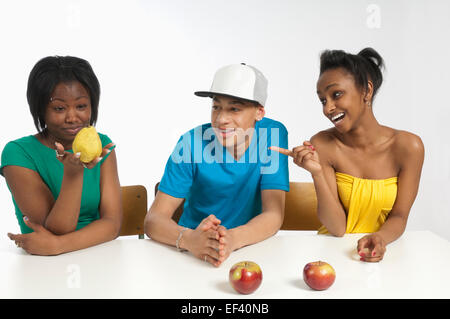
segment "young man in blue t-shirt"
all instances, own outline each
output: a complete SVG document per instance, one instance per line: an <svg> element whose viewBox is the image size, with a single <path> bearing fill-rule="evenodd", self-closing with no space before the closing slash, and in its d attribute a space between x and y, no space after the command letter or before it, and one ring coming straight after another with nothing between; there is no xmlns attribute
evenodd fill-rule
<svg viewBox="0 0 450 319"><path fill-rule="evenodd" d="M285 192L289 191L288 156L268 150L269 146L288 147L287 129L281 123L264 117L267 94L267 81L262 73L252 66L241 64L224 66L217 71L210 90L195 92L197 96L212 97L211 122L197 127L186 133L181 137L168 161L154 201L145 219L145 231L148 236L157 241L176 246L180 250L187 250L199 258L218 266L236 249L261 241L275 234L283 223ZM183 213L178 224L171 219L172 215L185 199Z"/></svg>

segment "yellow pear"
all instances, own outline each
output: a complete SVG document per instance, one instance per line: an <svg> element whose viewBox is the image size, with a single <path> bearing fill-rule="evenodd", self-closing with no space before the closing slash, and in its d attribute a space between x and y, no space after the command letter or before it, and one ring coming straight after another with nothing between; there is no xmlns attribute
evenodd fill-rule
<svg viewBox="0 0 450 319"><path fill-rule="evenodd" d="M82 162L87 163L91 162L95 158L100 156L102 152L102 144L99 136L96 130L93 126L88 126L90 127L85 127L80 130L76 135L72 145L73 150L74 154L81 152L80 159Z"/></svg>

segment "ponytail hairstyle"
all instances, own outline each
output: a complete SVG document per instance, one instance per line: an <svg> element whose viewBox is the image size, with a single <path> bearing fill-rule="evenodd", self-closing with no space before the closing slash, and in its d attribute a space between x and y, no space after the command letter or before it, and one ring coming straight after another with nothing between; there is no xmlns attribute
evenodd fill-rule
<svg viewBox="0 0 450 319"><path fill-rule="evenodd" d="M384 61L377 51L369 47L363 49L356 55L345 52L341 50L326 50L321 53L320 58L320 75L329 69L343 68L353 76L356 86L364 92L367 93L368 87L368 81L371 81L373 85L373 89L372 100L373 100L383 81L383 76L381 70L384 66Z"/></svg>

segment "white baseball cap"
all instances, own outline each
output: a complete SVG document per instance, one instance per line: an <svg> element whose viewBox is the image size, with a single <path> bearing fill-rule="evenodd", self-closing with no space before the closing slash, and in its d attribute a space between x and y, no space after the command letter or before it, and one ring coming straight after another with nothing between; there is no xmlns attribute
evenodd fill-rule
<svg viewBox="0 0 450 319"><path fill-rule="evenodd" d="M222 67L215 74L211 88L209 91L200 91L194 92L195 95L203 97L211 97L214 95L222 95L234 97L254 102L258 102L261 106L264 106L267 98L267 92L268 82L264 75L259 70L252 66L243 63L239 64L234 64Z"/></svg>

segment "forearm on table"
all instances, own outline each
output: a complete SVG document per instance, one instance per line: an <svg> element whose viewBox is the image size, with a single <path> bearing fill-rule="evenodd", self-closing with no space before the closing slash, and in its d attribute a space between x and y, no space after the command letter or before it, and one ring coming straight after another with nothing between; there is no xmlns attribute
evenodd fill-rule
<svg viewBox="0 0 450 319"><path fill-rule="evenodd" d="M155 213L150 211L148 215L145 220L144 226L144 230L147 236L156 241L166 244L174 246L176 245L176 242L180 233L184 228L184 227L178 225L172 218L168 218L166 215Z"/></svg>
<svg viewBox="0 0 450 319"><path fill-rule="evenodd" d="M100 218L79 230L66 234L58 236L59 248L59 253L64 253L78 250L86 248L116 239L120 230L120 223L119 223L111 218Z"/></svg>
<svg viewBox="0 0 450 319"><path fill-rule="evenodd" d="M237 249L253 244L257 243L266 239L276 234L280 228L283 222L283 215L278 212L266 211L268 212L263 212L249 221L248 223L230 230L233 234L233 236L236 240L236 245L235 249Z"/></svg>
<svg viewBox="0 0 450 319"><path fill-rule="evenodd" d="M44 227L55 234L62 235L75 231L78 222L81 202L83 182L83 174L73 175L67 175L65 174L63 178L59 195L45 220Z"/></svg>
<svg viewBox="0 0 450 319"><path fill-rule="evenodd" d="M317 176L312 176L313 178L317 199L318 204L317 211L318 218L330 233L336 236L344 236L346 229L346 217L345 212L341 204L337 198L333 195L329 186L324 176L322 174Z"/></svg>
<svg viewBox="0 0 450 319"><path fill-rule="evenodd" d="M403 233L406 227L407 220L402 216L400 215L391 215L380 228L376 233L380 235L383 239L386 245L398 239Z"/></svg>

